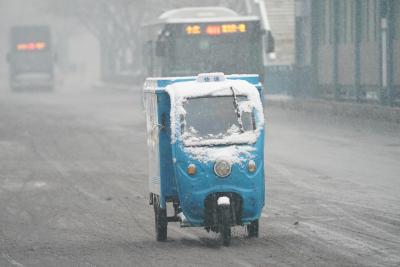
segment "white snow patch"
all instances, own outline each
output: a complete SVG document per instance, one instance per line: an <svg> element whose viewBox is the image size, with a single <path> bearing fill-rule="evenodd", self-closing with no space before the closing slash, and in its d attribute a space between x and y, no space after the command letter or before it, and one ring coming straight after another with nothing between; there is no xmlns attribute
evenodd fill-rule
<svg viewBox="0 0 400 267"><path fill-rule="evenodd" d="M188 129L190 133L196 134L199 132L192 126Z"/></svg>
<svg viewBox="0 0 400 267"><path fill-rule="evenodd" d="M209 134L207 139L205 139L188 134L190 133L185 133L182 135L183 141L185 146L211 146L222 145L252 144L256 142L259 135L259 130L253 131L249 131L242 133L238 132L234 132L235 130L233 126L226 132L230 135L223 135L222 133L215 135Z"/></svg>
<svg viewBox="0 0 400 267"><path fill-rule="evenodd" d="M233 124L227 131L227 133L231 135L240 133L240 128L235 124Z"/></svg>
<svg viewBox="0 0 400 267"><path fill-rule="evenodd" d="M224 196L220 197L219 197L217 201L218 206L223 206L230 205L230 199L228 197Z"/></svg>
<svg viewBox="0 0 400 267"><path fill-rule="evenodd" d="M183 212L178 213L177 215L180 219L182 223L186 223L187 221L187 220Z"/></svg>
<svg viewBox="0 0 400 267"><path fill-rule="evenodd" d="M251 113L253 108L253 103L250 101L243 101L239 103L239 110L240 112L244 112Z"/></svg>

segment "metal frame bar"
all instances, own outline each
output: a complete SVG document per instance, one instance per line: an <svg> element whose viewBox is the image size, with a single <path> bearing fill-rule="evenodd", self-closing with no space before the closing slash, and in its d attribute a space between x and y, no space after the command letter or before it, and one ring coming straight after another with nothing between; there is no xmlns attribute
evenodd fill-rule
<svg viewBox="0 0 400 267"><path fill-rule="evenodd" d="M355 68L354 79L354 84L356 100L357 102L361 102L361 70L360 59L361 53L360 49L361 39L361 8L362 0L355 0L355 30L354 28L355 33L354 44L355 56L354 60L355 60L354 64Z"/></svg>
<svg viewBox="0 0 400 267"><path fill-rule="evenodd" d="M338 27L339 19L338 15L339 13L339 6L338 4L340 0L332 0L333 2L333 17L334 15L333 22L333 78L334 96L336 100L340 100L340 90L338 82L338 50L339 30L339 25Z"/></svg>
<svg viewBox="0 0 400 267"><path fill-rule="evenodd" d="M396 14L394 12L394 8L395 2L393 1L399 1L397 0L388 0L387 12L388 30L388 44L387 48L388 60L388 66L387 70L388 76L387 82L388 80L387 90L388 90L387 94L388 100L387 104L390 106L393 106L395 101L394 78L394 65L395 55L394 51L393 46L395 31L395 18Z"/></svg>
<svg viewBox="0 0 400 267"><path fill-rule="evenodd" d="M310 52L311 60L311 93L313 97L317 97L320 91L318 83L319 77L318 57L319 53L320 35L320 16L319 12L320 10L320 5L323 5L325 1L317 0L313 0L311 3L311 48Z"/></svg>

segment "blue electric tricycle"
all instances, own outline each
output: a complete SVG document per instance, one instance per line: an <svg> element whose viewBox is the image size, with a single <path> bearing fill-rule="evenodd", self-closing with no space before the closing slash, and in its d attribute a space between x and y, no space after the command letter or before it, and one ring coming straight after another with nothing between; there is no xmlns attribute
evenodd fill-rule
<svg viewBox="0 0 400 267"><path fill-rule="evenodd" d="M167 239L167 222L180 222L181 227L203 227L208 231L219 233L223 244L227 246L231 243L231 226L247 226L248 237L258 237L260 218L265 199L264 164L264 120L262 100L263 93L258 75L225 75L221 73L209 73L191 77L167 78L147 78L144 87L144 105L146 110L147 124L150 204L154 206L156 235L159 242ZM170 210L167 215L167 204Z"/></svg>

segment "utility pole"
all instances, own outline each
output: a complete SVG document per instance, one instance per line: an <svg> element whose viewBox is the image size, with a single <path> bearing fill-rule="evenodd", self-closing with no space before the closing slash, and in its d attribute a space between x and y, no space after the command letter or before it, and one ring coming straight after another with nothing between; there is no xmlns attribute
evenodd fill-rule
<svg viewBox="0 0 400 267"><path fill-rule="evenodd" d="M392 59L389 54L391 49L391 34L389 25L391 20L390 6L391 2L388 0L383 0L381 3L380 35L381 59L381 70L380 74L381 78L381 88L380 99L382 104L391 106L393 103L393 96L391 76L392 72Z"/></svg>

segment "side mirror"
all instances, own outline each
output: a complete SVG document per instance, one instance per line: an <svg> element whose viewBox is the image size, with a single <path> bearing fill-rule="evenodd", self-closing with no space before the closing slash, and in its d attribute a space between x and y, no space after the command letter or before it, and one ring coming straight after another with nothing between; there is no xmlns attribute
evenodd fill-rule
<svg viewBox="0 0 400 267"><path fill-rule="evenodd" d="M166 42L162 40L158 40L156 43L156 56L161 57L162 57L166 56L166 52L167 48Z"/></svg>
<svg viewBox="0 0 400 267"><path fill-rule="evenodd" d="M273 36L270 30L269 32L268 30L266 38L267 37L266 43L267 41L266 48L266 52L267 54L274 53L275 51L275 41Z"/></svg>

